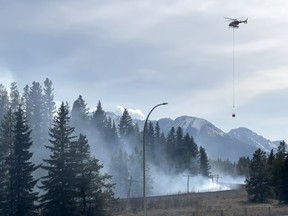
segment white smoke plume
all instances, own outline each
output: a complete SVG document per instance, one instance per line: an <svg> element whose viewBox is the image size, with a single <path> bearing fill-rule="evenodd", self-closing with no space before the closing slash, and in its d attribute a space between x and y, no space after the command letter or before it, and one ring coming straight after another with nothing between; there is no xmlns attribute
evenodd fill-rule
<svg viewBox="0 0 288 216"><path fill-rule="evenodd" d="M126 108L128 110L129 114L133 119L137 119L144 120L145 118L145 117L141 110L139 109ZM119 104L117 107L116 105L116 109L115 113L119 115L122 115L124 111L125 108L121 106Z"/></svg>

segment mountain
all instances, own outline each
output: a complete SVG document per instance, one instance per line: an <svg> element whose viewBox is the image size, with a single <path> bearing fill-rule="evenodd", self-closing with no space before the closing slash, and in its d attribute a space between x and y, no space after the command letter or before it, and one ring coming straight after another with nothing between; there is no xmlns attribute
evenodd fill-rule
<svg viewBox="0 0 288 216"><path fill-rule="evenodd" d="M273 142L265 138L246 128L241 127L239 128L230 130L228 134L232 137L248 144L248 145L255 146L267 152L270 152L272 148L273 149L277 149L278 145L279 145L280 141L276 142L275 141Z"/></svg>
<svg viewBox="0 0 288 216"><path fill-rule="evenodd" d="M242 127L235 129L233 129L226 133L221 130L208 121L204 119L194 117L186 116L182 116L173 120L169 118L163 118L158 120L159 125L162 133L163 132L166 136L173 126L176 130L180 126L183 130L184 135L187 133L191 135L194 139L198 146L201 146L205 148L207 154L210 159L228 159L235 162L242 156L248 156L251 158L254 152L259 148L260 148L268 153L272 149L276 149L280 141L273 142L254 132L246 128ZM143 129L145 121L141 120L134 120L138 125L141 131ZM109 116L114 119L117 125L118 125L120 118L110 113ZM156 124L156 121L151 121L155 124Z"/></svg>

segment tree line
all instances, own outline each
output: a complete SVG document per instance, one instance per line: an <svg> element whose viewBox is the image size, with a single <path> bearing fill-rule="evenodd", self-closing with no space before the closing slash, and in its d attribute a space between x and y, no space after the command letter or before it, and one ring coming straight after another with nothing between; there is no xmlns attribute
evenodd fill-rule
<svg viewBox="0 0 288 216"><path fill-rule="evenodd" d="M18 90L16 82L11 83L9 94L4 85L0 84L0 207L0 215L106 215L116 197L133 197L142 196L143 181L142 176L142 145L143 133L133 121L127 109L125 109L117 124L102 108L100 100L95 110L91 112L81 94L74 102L71 109L67 103L62 102L60 106L56 111L52 81L47 78L42 85L38 82L33 81L31 86L25 85L22 95ZM204 148L196 144L192 136L184 134L181 127L172 127L167 135L162 132L158 123L148 122L146 134L147 172L147 195L153 195L153 182L152 169L160 170L168 175L178 175L184 173L209 177L211 173L211 163L219 168L230 167L236 175L248 175L248 158L240 158L237 164L232 164L228 161L209 161L208 157Z"/></svg>
<svg viewBox="0 0 288 216"><path fill-rule="evenodd" d="M249 163L250 175L246 179L246 189L249 196L249 200L253 202L266 202L270 199L278 199L280 203L288 203L288 164L287 147L285 141L282 141L278 147L277 151L275 154L272 148L271 153L267 155L267 153L260 149L256 150L254 153L250 165Z"/></svg>

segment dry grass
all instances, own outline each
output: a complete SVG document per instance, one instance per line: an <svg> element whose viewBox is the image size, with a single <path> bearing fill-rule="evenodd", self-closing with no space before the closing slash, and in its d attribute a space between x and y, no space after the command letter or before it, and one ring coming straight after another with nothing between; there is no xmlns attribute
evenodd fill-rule
<svg viewBox="0 0 288 216"><path fill-rule="evenodd" d="M243 189L236 190L204 193L195 193L179 195L148 198L147 201L147 215L152 216L284 216L288 215L288 205L281 205L276 201L272 200L264 204L252 204L247 201L247 192ZM143 216L142 199L140 198L136 198L134 199L124 199L117 202L115 210L113 214L115 216Z"/></svg>

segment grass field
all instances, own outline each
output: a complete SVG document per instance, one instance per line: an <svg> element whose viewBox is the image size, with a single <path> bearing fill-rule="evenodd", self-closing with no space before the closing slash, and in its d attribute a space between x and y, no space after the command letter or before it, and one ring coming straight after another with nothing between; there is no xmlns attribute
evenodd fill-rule
<svg viewBox="0 0 288 216"><path fill-rule="evenodd" d="M245 189L239 189L235 190L201 193L193 193L178 195L163 196L147 198L147 215L150 216L288 216L288 205L279 204L276 200L271 200L267 203L263 204L254 204L247 202L247 194ZM133 198L131 199L124 199L118 200L115 206L114 216L143 216L143 210L142 206L143 200L140 198Z"/></svg>

